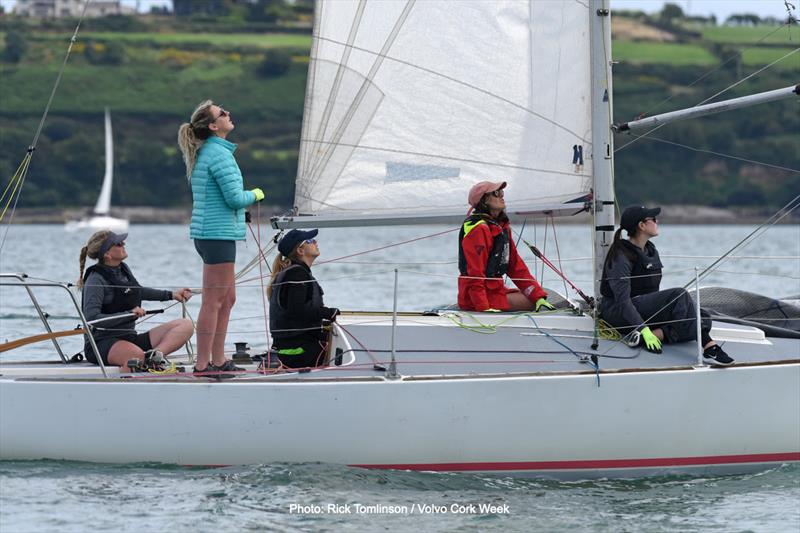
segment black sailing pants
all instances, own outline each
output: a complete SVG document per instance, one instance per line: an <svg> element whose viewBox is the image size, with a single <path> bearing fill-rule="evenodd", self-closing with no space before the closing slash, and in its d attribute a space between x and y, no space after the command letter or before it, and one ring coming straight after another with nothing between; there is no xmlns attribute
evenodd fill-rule
<svg viewBox="0 0 800 533"><path fill-rule="evenodd" d="M630 300L647 325L652 329L660 328L664 331L665 341L671 343L687 341L696 339L696 313L694 301L686 290L679 288L672 288L634 297ZM623 319L620 306L612 301L607 305L603 305L602 318L617 329L624 335L633 330ZM711 319L709 314L701 308L701 341L705 347L711 340L709 333L711 326Z"/></svg>

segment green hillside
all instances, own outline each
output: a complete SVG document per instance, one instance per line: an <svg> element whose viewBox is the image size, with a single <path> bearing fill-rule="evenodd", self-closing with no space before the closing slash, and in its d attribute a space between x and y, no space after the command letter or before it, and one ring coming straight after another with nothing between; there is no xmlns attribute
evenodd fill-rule
<svg viewBox="0 0 800 533"><path fill-rule="evenodd" d="M151 17L128 25L136 31L102 31L101 25L88 26L75 45L35 155L20 204L28 207L93 205L103 173L103 107L111 107L115 139L115 205L184 205L191 201L175 139L178 128L199 101L210 97L230 110L238 127L232 139L240 145L236 155L249 187L262 186L273 203L291 207L311 32L296 27L255 32L250 25L237 32L229 19L218 34L208 19L193 32L186 22L178 32L170 18ZM797 102L782 102L669 126L653 135L661 141L643 140L617 152L616 186L622 203L645 201L718 205L779 205L800 192L800 174L681 148L662 142L667 141L795 169L800 168L800 153L795 132L800 131ZM614 100L616 121L694 105L797 48L798 28L757 27L753 28L711 27L680 33L669 43L615 34ZM19 33L20 23L9 17L0 20L0 120L0 175L5 183L11 177L30 143L49 96L70 36L66 25L26 23L24 52L17 62L7 58L7 35ZM797 84L800 71L800 52L725 94L730 97ZM290 62L281 75L263 75L266 53ZM633 139L629 136L617 136L617 148ZM690 84L725 62L699 84Z"/></svg>

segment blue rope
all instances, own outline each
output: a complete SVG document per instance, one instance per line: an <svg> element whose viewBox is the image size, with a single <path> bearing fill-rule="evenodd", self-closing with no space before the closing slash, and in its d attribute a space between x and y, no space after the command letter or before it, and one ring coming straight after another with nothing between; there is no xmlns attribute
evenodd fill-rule
<svg viewBox="0 0 800 533"><path fill-rule="evenodd" d="M546 331L539 327L535 320L531 315L527 315L528 319L533 323L534 327L548 338L552 340L576 356L579 360L584 361L584 359L570 347L556 338L551 335ZM594 367L597 383L598 389L600 386L599 367L599 363L595 363L595 361L589 358L588 363Z"/></svg>

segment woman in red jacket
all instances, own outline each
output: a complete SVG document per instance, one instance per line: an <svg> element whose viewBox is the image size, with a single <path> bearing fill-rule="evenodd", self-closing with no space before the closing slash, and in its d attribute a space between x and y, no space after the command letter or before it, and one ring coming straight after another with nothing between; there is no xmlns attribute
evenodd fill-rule
<svg viewBox="0 0 800 533"><path fill-rule="evenodd" d="M484 181L473 186L469 193L468 200L473 209L472 213L464 222L459 234L459 261L458 304L461 309L475 311L538 311L543 308L550 310L555 308L546 300L547 294L531 274L517 251L512 237L508 218L505 212L504 190L506 182L495 183ZM506 288L504 282L506 274L519 289Z"/></svg>

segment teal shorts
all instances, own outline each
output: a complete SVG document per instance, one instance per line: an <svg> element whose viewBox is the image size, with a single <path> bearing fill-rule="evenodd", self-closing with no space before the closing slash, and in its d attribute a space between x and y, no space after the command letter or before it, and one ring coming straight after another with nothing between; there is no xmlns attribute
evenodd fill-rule
<svg viewBox="0 0 800 533"><path fill-rule="evenodd" d="M236 255L236 242L227 240L214 240L194 239L195 248L205 264L235 263Z"/></svg>

